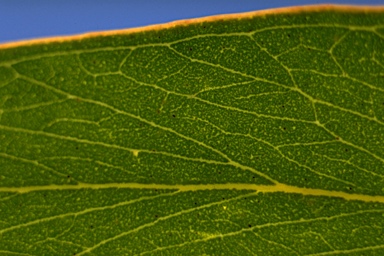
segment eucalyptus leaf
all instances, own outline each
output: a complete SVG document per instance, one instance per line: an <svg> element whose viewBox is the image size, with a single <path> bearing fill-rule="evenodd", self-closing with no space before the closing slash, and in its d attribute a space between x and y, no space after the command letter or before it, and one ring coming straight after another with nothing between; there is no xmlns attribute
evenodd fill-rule
<svg viewBox="0 0 384 256"><path fill-rule="evenodd" d="M384 255L384 9L322 6L288 9L206 18L138 29L0 45L0 255Z"/></svg>

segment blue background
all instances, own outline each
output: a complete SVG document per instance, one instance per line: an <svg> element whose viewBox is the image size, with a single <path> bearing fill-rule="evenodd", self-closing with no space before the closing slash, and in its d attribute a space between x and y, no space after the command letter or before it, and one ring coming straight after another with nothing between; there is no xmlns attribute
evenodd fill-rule
<svg viewBox="0 0 384 256"><path fill-rule="evenodd" d="M64 1L52 0L0 0L0 42L5 42L33 38L61 35L68 35L94 31L128 28L167 22L180 19L185 19L218 14L234 13L288 6L327 3L331 1L320 1L264 0L260 1L252 0L140 0L134 1L112 0L107 1L95 0L68 0ZM375 5L384 5L384 0L339 0L331 3L346 4Z"/></svg>

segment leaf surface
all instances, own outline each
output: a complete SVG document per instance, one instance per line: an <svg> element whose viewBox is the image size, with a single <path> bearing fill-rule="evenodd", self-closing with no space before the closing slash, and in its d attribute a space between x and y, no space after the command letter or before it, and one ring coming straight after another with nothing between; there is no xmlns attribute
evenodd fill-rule
<svg viewBox="0 0 384 256"><path fill-rule="evenodd" d="M140 30L102 34L70 39L1 46L0 55L0 255L384 255L384 12L371 9L358 9L313 7L275 12L262 12L236 16L224 16Z"/></svg>

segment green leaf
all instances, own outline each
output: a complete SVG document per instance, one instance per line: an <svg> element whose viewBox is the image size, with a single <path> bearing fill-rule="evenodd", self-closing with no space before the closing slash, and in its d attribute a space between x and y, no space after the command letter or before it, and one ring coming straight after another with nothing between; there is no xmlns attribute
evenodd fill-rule
<svg viewBox="0 0 384 256"><path fill-rule="evenodd" d="M148 28L71 38L3 45L0 55L0 255L384 255L384 10L312 7L212 18Z"/></svg>

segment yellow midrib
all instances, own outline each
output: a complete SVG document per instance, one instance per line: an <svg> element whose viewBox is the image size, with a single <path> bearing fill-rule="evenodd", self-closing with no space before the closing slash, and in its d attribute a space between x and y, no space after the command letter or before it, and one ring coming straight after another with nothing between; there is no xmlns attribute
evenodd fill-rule
<svg viewBox="0 0 384 256"><path fill-rule="evenodd" d="M300 194L306 196L321 196L338 198L342 198L346 200L355 200L367 202L375 202L384 203L384 196L375 196L360 194L356 194L322 189L304 188L284 184L268 185L263 185L240 183L214 184L181 185L154 184L132 183L114 183L98 184L81 183L74 185L50 185L36 186L14 187L0 187L0 192L10 192L25 193L37 191L71 190L86 189L106 189L110 188L129 189L165 189L183 191L222 190L251 190L262 193L273 193L280 192L294 194Z"/></svg>

